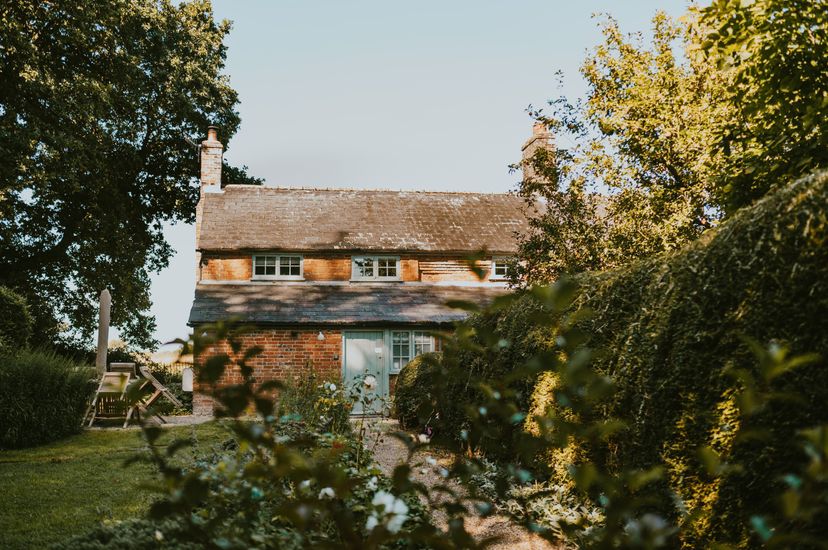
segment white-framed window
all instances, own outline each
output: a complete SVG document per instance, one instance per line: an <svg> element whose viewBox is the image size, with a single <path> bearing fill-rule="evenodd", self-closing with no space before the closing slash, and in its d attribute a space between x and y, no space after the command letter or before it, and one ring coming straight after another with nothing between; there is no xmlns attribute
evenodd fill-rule
<svg viewBox="0 0 828 550"><path fill-rule="evenodd" d="M399 257L382 256L354 256L352 259L352 280L400 280L400 261Z"/></svg>
<svg viewBox="0 0 828 550"><path fill-rule="evenodd" d="M253 279L259 279L292 280L303 280L303 256L296 254L285 254L281 255L253 255Z"/></svg>
<svg viewBox="0 0 828 550"><path fill-rule="evenodd" d="M416 331L395 330L391 332L391 361L390 374L398 374L403 367L415 357L425 353L431 352L436 350L436 342L434 336L428 332Z"/></svg>
<svg viewBox="0 0 828 550"><path fill-rule="evenodd" d="M509 270L509 266L512 261L508 258L493 258L491 268L490 279L494 280L505 279L508 277Z"/></svg>
<svg viewBox="0 0 828 550"><path fill-rule="evenodd" d="M411 333L407 331L392 331L392 356L391 373L399 373L402 368L411 360Z"/></svg>

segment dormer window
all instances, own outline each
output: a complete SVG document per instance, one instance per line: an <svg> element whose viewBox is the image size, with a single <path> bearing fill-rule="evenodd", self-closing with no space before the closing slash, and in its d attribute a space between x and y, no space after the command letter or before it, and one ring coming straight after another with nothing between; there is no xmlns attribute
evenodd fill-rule
<svg viewBox="0 0 828 550"><path fill-rule="evenodd" d="M303 280L303 257L300 255L253 255L253 279L276 280Z"/></svg>
<svg viewBox="0 0 828 550"><path fill-rule="evenodd" d="M399 257L375 256L356 256L352 258L352 280L400 280L400 262Z"/></svg>
<svg viewBox="0 0 828 550"><path fill-rule="evenodd" d="M509 267L510 263L510 258L493 258L492 263L490 277L491 280L504 280L508 278Z"/></svg>

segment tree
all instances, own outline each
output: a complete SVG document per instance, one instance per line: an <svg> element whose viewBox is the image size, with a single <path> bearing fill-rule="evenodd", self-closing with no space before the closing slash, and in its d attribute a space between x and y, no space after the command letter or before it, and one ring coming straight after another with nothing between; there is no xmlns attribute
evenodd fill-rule
<svg viewBox="0 0 828 550"><path fill-rule="evenodd" d="M539 177L522 181L521 192L528 197L541 195L550 207L532 220L530 233L522 238L523 275L531 281L548 280L563 272L611 268L660 251L675 249L696 238L720 216L712 175L720 169L722 159L713 146L716 126L730 115L731 107L718 99L728 82L705 57L689 56L697 30L690 19L675 21L660 12L654 17L652 45L646 46L641 35L624 36L615 20L607 17L602 24L604 40L585 61L580 70L588 85L586 100L573 103L563 97L550 102L552 114L534 113L537 119L574 146L530 159Z"/></svg>
<svg viewBox="0 0 828 550"><path fill-rule="evenodd" d="M722 202L730 211L748 204L767 193L778 182L789 182L816 169L828 167L828 20L828 7L824 2L811 0L715 0L709 7L699 10L699 45L697 54L729 76L734 84L724 90L723 98L735 111L717 130L715 145L723 153L725 162L716 183Z"/></svg>
<svg viewBox="0 0 828 550"><path fill-rule="evenodd" d="M214 21L209 0L53 0L48 2L3 0L0 4L0 282L25 295L36 320L36 341L53 340L61 332L75 338L92 333L96 323L96 298L101 289L108 286L114 295L112 321L124 338L138 346L152 346L153 319L149 314L149 273L166 267L172 250L162 235L163 222L192 222L198 195L198 156L183 136L201 136L209 123L219 125L226 143L238 129L237 95L222 72L230 23ZM236 182L247 177L243 169L231 171Z"/></svg>

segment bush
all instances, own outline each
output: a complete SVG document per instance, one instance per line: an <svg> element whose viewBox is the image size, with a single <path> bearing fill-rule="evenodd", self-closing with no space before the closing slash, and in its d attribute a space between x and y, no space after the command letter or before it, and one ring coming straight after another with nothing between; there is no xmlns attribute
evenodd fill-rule
<svg viewBox="0 0 828 550"><path fill-rule="evenodd" d="M6 287L0 286L0 352L17 350L27 346L33 330L33 321L24 298Z"/></svg>
<svg viewBox="0 0 828 550"><path fill-rule="evenodd" d="M94 369L74 363L67 359L50 352L21 350L15 354L0 355L0 416L2 423L0 430L0 448L8 449L42 444L80 431L84 413L94 391Z"/></svg>
<svg viewBox="0 0 828 550"><path fill-rule="evenodd" d="M748 545L750 518L770 514L775 504L767 495L783 493L782 475L805 460L798 448L790 443L801 429L828 422L828 331L824 329L828 313L828 173L821 173L783 187L733 217L685 249L652 257L621 270L578 276L580 294L569 312L592 312L577 324L587 336L583 346L596 350L595 371L614 378L616 394L598 416L624 419L628 429L599 448L575 450L570 456L581 456L617 471L666 466L666 479L654 496L662 514L675 517L677 513L671 494L676 493L690 510L699 513L693 528L682 534L686 545L702 547L714 540ZM522 368L533 355L554 352L556 334L550 329L535 329L539 303L527 294L506 310L470 319L470 327L483 338L502 338L501 350L491 353L488 341L479 349L462 349L448 359L491 381ZM756 372L756 359L743 337L761 342L778 341L796 354L816 352L823 358L775 382L774 390L799 396L797 401L773 401L751 421L766 428L766 439L736 440L736 433L749 427L739 422L735 394L739 387L728 374L738 369ZM555 379L546 373L541 379L515 377L511 383L525 412L540 416L555 406ZM455 384L438 408L446 429L467 423L481 386L439 379L439 384ZM702 447L710 447L731 463L742 464L742 471L723 477L710 476L697 453ZM491 456L506 456L509 433L471 442ZM554 482L565 483L566 469L549 464ZM522 427L530 431L534 425L530 415Z"/></svg>
<svg viewBox="0 0 828 550"><path fill-rule="evenodd" d="M279 394L279 415L293 417L303 420L320 431L338 434L347 434L351 433L350 415L353 404L346 394L345 389L340 387L334 382L319 379L312 371L309 375L302 377L291 382L287 382Z"/></svg>
<svg viewBox="0 0 828 550"><path fill-rule="evenodd" d="M436 353L428 353L416 357L402 368L395 382L393 402L393 415L399 420L401 427L408 429L424 427L430 423L436 408L436 404L430 392L433 379L438 373L440 354Z"/></svg>

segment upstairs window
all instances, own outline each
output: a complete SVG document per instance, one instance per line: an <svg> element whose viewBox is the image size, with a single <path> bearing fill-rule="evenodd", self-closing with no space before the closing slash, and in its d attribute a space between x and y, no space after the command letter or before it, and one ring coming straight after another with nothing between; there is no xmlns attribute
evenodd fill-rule
<svg viewBox="0 0 828 550"><path fill-rule="evenodd" d="M300 255L255 255L253 258L253 279L262 279L303 280L303 257Z"/></svg>
<svg viewBox="0 0 828 550"><path fill-rule="evenodd" d="M498 280L507 279L509 270L510 259L506 258L494 258L492 261L492 265L491 270L490 279L494 280Z"/></svg>
<svg viewBox="0 0 828 550"><path fill-rule="evenodd" d="M399 276L400 270L398 257L362 256L352 258L352 280L399 280Z"/></svg>

